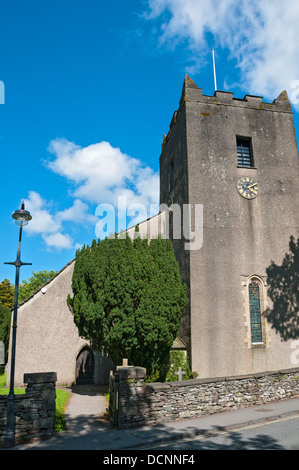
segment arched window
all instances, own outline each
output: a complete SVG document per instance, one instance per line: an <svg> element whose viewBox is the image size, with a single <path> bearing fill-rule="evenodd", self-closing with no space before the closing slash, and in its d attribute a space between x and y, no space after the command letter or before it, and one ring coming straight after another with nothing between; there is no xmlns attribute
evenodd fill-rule
<svg viewBox="0 0 299 470"><path fill-rule="evenodd" d="M250 324L251 334L251 343L262 343L263 341L262 327L261 308L261 284L259 280L255 278L250 280L248 287L249 293Z"/></svg>

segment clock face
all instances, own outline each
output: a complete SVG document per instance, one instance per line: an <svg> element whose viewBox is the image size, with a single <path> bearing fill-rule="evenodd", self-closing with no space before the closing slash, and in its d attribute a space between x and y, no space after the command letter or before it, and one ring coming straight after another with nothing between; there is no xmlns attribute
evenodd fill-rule
<svg viewBox="0 0 299 470"><path fill-rule="evenodd" d="M255 198L258 194L258 186L256 182L250 177L243 177L238 180L237 185L237 189L240 195L245 198L247 199L251 199Z"/></svg>

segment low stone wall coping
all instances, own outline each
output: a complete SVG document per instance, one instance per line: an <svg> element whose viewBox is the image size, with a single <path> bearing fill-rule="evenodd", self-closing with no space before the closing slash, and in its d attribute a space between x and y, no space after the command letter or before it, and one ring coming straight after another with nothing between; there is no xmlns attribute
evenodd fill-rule
<svg viewBox="0 0 299 470"><path fill-rule="evenodd" d="M119 367L118 370L118 374L119 380L120 382L125 381L132 379L141 379L145 378L146 374L146 369L142 367Z"/></svg>
<svg viewBox="0 0 299 470"><path fill-rule="evenodd" d="M52 383L57 381L57 373L55 372L50 372L44 373L46 372L42 372L40 373L28 373L24 374L24 383L30 384L35 383L33 384L44 383Z"/></svg>
<svg viewBox="0 0 299 470"><path fill-rule="evenodd" d="M271 371L252 374L233 376L220 377L206 378L195 379L189 380L184 380L180 382L168 382L162 383L158 382L152 383L147 383L146 386L150 389L155 391L162 390L166 390L172 387L181 387L188 386L205 384L221 382L230 382L236 380L248 380L255 379L268 376L290 374L292 373L297 374L299 373L299 368L294 368L278 371Z"/></svg>

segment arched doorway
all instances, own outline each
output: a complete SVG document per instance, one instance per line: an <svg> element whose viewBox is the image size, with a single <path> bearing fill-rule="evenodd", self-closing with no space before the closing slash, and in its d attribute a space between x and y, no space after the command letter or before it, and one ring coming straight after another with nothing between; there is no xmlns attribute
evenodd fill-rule
<svg viewBox="0 0 299 470"><path fill-rule="evenodd" d="M90 384L94 383L94 356L92 350L86 346L80 352L77 357L76 362L76 384Z"/></svg>

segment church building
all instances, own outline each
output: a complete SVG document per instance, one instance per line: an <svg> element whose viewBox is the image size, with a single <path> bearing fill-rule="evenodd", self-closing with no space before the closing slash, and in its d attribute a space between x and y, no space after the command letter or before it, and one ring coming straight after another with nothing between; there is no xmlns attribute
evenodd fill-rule
<svg viewBox="0 0 299 470"><path fill-rule="evenodd" d="M164 136L160 158L160 195L161 213L139 225L140 234L146 233L150 237L159 234L171 237L183 280L188 286L189 304L183 316L176 345L186 349L193 370L201 378L232 376L294 368L292 357L292 340L283 341L267 321L265 311L271 307L267 293L267 269L273 261L280 266L288 249L291 235L298 239L299 227L298 213L299 201L299 162L292 110L286 92L282 92L272 103L265 103L262 97L246 95L243 99L235 98L231 92L216 91L213 96L207 96L186 74L178 110L174 112L168 133ZM71 292L71 284L74 261L71 261L59 274L19 306L15 379L16 385L22 385L24 372L57 371L58 385L89 382L106 384L113 365L109 358L96 351L92 351L86 341L79 336L66 302L67 295ZM200 242L193 246L185 231L183 214L188 207L192 221L189 233L199 237Z"/></svg>

